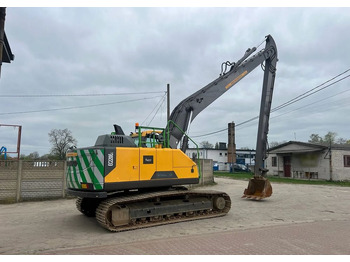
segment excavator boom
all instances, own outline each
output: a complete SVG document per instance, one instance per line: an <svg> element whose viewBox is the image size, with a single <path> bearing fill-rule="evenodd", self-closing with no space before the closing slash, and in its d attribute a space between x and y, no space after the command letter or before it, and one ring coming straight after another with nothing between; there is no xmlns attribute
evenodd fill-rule
<svg viewBox="0 0 350 262"><path fill-rule="evenodd" d="M266 38L266 43L265 48L253 55L256 50L256 47L250 48L246 51L242 58L235 63L229 63L231 69L227 72L222 72L218 78L180 102L174 109L171 114L168 128L170 135L170 148L176 148L183 137L183 133L171 122L173 122L185 132L188 130L190 124L197 115L251 72L260 65L265 62L265 71L262 95L262 99L263 105L261 106L260 115L259 131L261 131L257 143L260 147L256 150L267 151L260 144L267 140L267 139L262 136L267 136L268 124L268 119L270 110L275 73L277 58L277 48L272 36L268 35ZM182 151L185 151L187 146L185 141L181 147ZM259 152L259 158L267 152Z"/></svg>
<svg viewBox="0 0 350 262"><path fill-rule="evenodd" d="M269 126L269 120L276 72L277 56L277 48L274 39L269 34L266 38L265 48L253 55L257 48L256 47L250 48L246 51L242 58L235 63L226 62L222 65L231 67L228 72L222 72L219 77L178 104L171 114L167 129L170 134L170 148L177 148L178 144L182 138L181 150L185 152L187 145L187 138L176 126L186 133L190 124L199 113L241 80L257 67L262 65L264 72L260 109L257 139L256 146L256 153L254 173L254 178L250 180L248 187L244 192L243 197L256 199L260 199L271 196L272 192L272 188L270 182L265 178L267 170L264 169L264 161L267 156L267 137Z"/></svg>

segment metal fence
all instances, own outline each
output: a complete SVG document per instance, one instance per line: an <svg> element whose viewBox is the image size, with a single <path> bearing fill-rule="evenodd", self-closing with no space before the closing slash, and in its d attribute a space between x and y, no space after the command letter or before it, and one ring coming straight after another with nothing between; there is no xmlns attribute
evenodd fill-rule
<svg viewBox="0 0 350 262"><path fill-rule="evenodd" d="M66 165L66 161L27 161L21 160L17 161L7 160L5 161L0 161L0 203L12 203L31 200L40 200L60 198L66 197L65 191L66 187L66 178L65 173ZM201 178L199 182L199 186L209 184L214 182L212 160L205 159L200 161L201 167Z"/></svg>
<svg viewBox="0 0 350 262"><path fill-rule="evenodd" d="M31 200L36 200L65 197L65 177L66 161L22 161L24 160L14 161L9 160L7 161L0 161L0 203L10 203Z"/></svg>

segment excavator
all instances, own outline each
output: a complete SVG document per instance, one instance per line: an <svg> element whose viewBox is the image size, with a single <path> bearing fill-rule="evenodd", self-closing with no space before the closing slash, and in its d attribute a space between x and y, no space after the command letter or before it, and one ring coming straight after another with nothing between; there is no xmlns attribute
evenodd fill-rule
<svg viewBox="0 0 350 262"><path fill-rule="evenodd" d="M188 185L198 184L200 180L201 168L197 160L188 157L185 153L189 141L197 145L188 135L189 126L196 116L213 102L257 67L261 65L264 71L264 75L259 118L254 175L244 192L243 197L259 200L271 196L272 192L272 187L266 176L266 170L263 163L266 156L268 125L276 70L277 56L277 48L272 36L268 35L265 39L265 47L258 52L256 47L249 48L240 60L234 63L228 62L223 63L219 77L182 101L173 110L165 128L148 127L135 124L135 132L125 136L123 129L118 125L114 125L114 130L111 134L100 135L97 139L94 146L79 148L70 148L67 152L67 169L66 173L67 193L77 197L76 204L77 209L86 216L96 217L97 222L103 227L112 232L117 232L198 219L211 218L226 215L231 207L231 200L227 193L213 190L190 189Z"/></svg>

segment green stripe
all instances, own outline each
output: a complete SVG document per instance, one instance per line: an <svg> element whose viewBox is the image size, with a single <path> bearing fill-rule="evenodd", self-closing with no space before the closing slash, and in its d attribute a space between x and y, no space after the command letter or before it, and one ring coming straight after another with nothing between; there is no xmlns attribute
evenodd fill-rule
<svg viewBox="0 0 350 262"><path fill-rule="evenodd" d="M78 186L78 188L81 188L81 184L80 184L78 179L76 170L76 166L74 166L73 168L72 166L74 178L76 183Z"/></svg>
<svg viewBox="0 0 350 262"><path fill-rule="evenodd" d="M85 164L85 165L87 168L88 173L93 183L97 190L102 189L102 187L99 182L92 170L89 164L89 163L88 159L84 151L82 149L81 151L81 155Z"/></svg>
<svg viewBox="0 0 350 262"><path fill-rule="evenodd" d="M72 176L72 168L70 165L68 169L68 174L67 174L69 177L69 179L67 179L70 184L69 183L69 187L74 187Z"/></svg>
<svg viewBox="0 0 350 262"><path fill-rule="evenodd" d="M66 183L68 188L72 186L68 183L70 182L70 184L72 180L71 175L71 168L69 165L68 167L66 175L67 181Z"/></svg>
<svg viewBox="0 0 350 262"><path fill-rule="evenodd" d="M76 157L79 171L80 175L82 179L82 182L86 183L87 181L85 176L83 172L83 169L79 158L78 156ZM79 182L78 184L80 184ZM78 183L78 180L77 181Z"/></svg>
<svg viewBox="0 0 350 262"><path fill-rule="evenodd" d="M104 167L102 163L100 161L98 157L98 156L93 149L89 149L89 152L92 157L92 159L94 163L98 169L102 177L103 177L104 171Z"/></svg>

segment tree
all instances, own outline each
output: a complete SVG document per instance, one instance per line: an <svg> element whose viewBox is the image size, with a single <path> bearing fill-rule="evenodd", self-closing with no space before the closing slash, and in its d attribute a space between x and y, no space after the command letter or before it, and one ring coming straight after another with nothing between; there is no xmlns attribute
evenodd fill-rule
<svg viewBox="0 0 350 262"><path fill-rule="evenodd" d="M286 143L288 142L284 140L284 141L279 142L275 141L269 142L269 148L272 148L282 144Z"/></svg>
<svg viewBox="0 0 350 262"><path fill-rule="evenodd" d="M203 141L200 143L200 147L206 149L210 149L214 148L213 144L212 144L207 141Z"/></svg>
<svg viewBox="0 0 350 262"><path fill-rule="evenodd" d="M39 158L39 154L36 150L35 152L30 153L28 156L29 159L34 160Z"/></svg>
<svg viewBox="0 0 350 262"><path fill-rule="evenodd" d="M336 140L337 133L329 131L324 137L324 142L328 144L331 144L329 143L334 144L335 142L335 138Z"/></svg>
<svg viewBox="0 0 350 262"><path fill-rule="evenodd" d="M310 140L309 138L308 142L313 143L323 143L323 138L321 137L317 134L311 134L310 136Z"/></svg>
<svg viewBox="0 0 350 262"><path fill-rule="evenodd" d="M33 152L28 155L21 155L20 158L24 160L34 160L39 158L40 157L38 152L36 151L34 152Z"/></svg>
<svg viewBox="0 0 350 262"><path fill-rule="evenodd" d="M51 154L60 160L64 160L66 155L67 150L72 146L76 146L77 144L77 140L72 136L72 132L66 128L67 129L60 130L62 129L52 129L48 134L49 138L49 142L50 142L52 146L51 150Z"/></svg>
<svg viewBox="0 0 350 262"><path fill-rule="evenodd" d="M334 144L336 140L337 133L329 131L324 137L322 137L317 134L311 134L309 140L307 141L311 143L328 144ZM342 143L347 140L342 138L337 140L338 143Z"/></svg>
<svg viewBox="0 0 350 262"><path fill-rule="evenodd" d="M339 144L350 144L350 140L342 138L338 138L336 143Z"/></svg>

